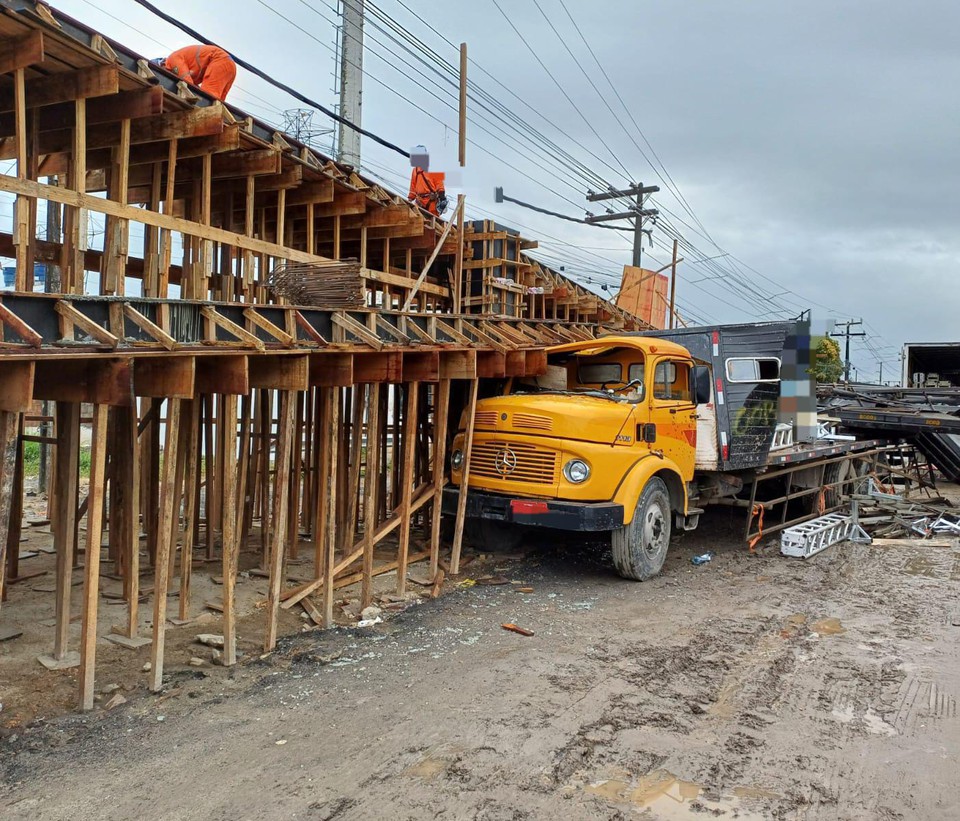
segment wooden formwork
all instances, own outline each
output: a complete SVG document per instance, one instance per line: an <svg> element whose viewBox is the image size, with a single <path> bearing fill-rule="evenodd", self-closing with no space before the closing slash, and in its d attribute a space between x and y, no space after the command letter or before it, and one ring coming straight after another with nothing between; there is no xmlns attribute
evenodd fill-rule
<svg viewBox="0 0 960 821"><path fill-rule="evenodd" d="M23 0L0 0L0 159L16 159L16 172L0 176L0 191L16 197L13 225L0 233L0 254L15 259L15 292L0 296L0 588L17 576L23 488L22 441L39 439L56 451L50 505L56 558L56 616L48 665L69 666L79 652L81 708L93 706L101 543L111 570L122 579L126 613L118 630L128 642L151 641L151 688L163 685L165 625L190 616L193 557L222 562L224 665L236 663L235 585L240 551L253 550L269 580L262 646L276 646L279 611L300 605L318 625L332 623L334 590L359 582L362 605L371 602L373 577L395 572L397 593L403 593L411 561L429 559L431 576L441 567L440 510L447 446L464 401L475 402L482 381L544 372L544 345L596 336L608 327L640 329L636 320L520 254L535 244L510 235L513 300L471 302L473 275L504 266L490 225L469 237L356 173L239 111L158 72L132 52L44 6ZM354 258L364 309L290 304L270 286L277 268L291 265L318 277ZM80 647L70 647L71 570L83 561ZM92 425L88 494L79 498L80 430ZM37 400L49 403L53 434L24 435L24 422L37 420ZM305 552L313 561L309 580L289 583L286 563ZM153 569L151 613L141 612L141 562ZM47 263L47 294L33 293L38 262ZM463 314L451 314L457 282L463 283ZM179 591L178 613L168 612L167 592ZM78 522L86 518L86 543L78 544ZM450 548L455 569L462 527Z"/></svg>

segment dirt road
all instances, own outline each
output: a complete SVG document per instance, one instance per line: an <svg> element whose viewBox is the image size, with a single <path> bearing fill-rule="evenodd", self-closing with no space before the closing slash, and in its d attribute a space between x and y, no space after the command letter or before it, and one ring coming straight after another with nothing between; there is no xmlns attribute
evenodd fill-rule
<svg viewBox="0 0 960 821"><path fill-rule="evenodd" d="M520 594L516 584L470 587L417 607L376 628L308 633L286 642L280 652L218 678L185 672L170 683L173 695L161 700L141 692L113 711L68 717L0 742L0 815L6 819L474 818L479 819L683 818L950 819L960 818L960 723L956 712L960 677L960 547L912 543L834 548L807 562L782 559L773 546L752 557L732 541L705 535L723 528L724 516L675 544L663 577L641 585L616 578L600 557L567 547L500 565L500 573L534 590ZM693 568L690 556L712 546L720 551L710 564ZM502 629L508 621L536 631L530 639Z"/></svg>

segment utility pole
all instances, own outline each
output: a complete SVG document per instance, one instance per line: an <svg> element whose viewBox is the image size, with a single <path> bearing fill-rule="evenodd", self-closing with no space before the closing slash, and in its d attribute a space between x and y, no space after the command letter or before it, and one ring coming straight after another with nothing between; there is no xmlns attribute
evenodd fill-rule
<svg viewBox="0 0 960 821"><path fill-rule="evenodd" d="M356 126L361 127L363 38L365 11L365 0L341 0L341 20L340 115ZM358 168L360 164L360 132L341 123L338 132L338 147L337 158L339 162Z"/></svg>
<svg viewBox="0 0 960 821"><path fill-rule="evenodd" d="M626 219L633 219L634 233L633 256L632 264L635 267L641 267L642 243L644 234L650 235L652 230L643 228L646 220L651 218L655 219L659 213L657 209L644 209L644 200L647 195L661 191L659 186L645 186L641 183L636 184L625 190L615 190L599 193L588 192L587 198L588 202L594 202L631 197L635 197L635 206L629 210L624 212L596 215L588 214L585 220L589 224Z"/></svg>
<svg viewBox="0 0 960 821"><path fill-rule="evenodd" d="M671 329L675 328L675 314L676 272L678 261L678 240L674 238L672 252L670 291L668 326Z"/></svg>
<svg viewBox="0 0 960 821"><path fill-rule="evenodd" d="M851 332L851 327L855 327L862 326L862 320L849 320L845 322L839 322L835 325L844 327L844 333L831 332L831 337L845 337L844 378L846 382L850 381L851 362L850 355L850 341L851 337L864 337L868 334L862 331L856 332Z"/></svg>
<svg viewBox="0 0 960 821"><path fill-rule="evenodd" d="M878 381L881 386L883 385L883 362L882 359L879 363L879 376Z"/></svg>

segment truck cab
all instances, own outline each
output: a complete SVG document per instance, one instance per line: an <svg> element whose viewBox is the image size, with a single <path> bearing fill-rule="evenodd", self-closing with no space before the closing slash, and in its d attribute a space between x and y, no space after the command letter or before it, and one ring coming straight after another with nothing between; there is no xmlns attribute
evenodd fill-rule
<svg viewBox="0 0 960 821"><path fill-rule="evenodd" d="M612 336L549 348L547 374L508 382L501 395L477 402L472 443L467 454L467 419L464 414L451 450L451 484L444 492L444 512L454 512L467 465L467 516L478 521L470 530L491 547L516 544L526 527L543 527L585 532L611 532L615 565L622 576L642 580L657 574L664 562L673 526L694 527L700 511L691 507L688 491L694 476L697 442L698 405L710 401L710 370L696 363L687 348L668 340L636 336Z"/></svg>

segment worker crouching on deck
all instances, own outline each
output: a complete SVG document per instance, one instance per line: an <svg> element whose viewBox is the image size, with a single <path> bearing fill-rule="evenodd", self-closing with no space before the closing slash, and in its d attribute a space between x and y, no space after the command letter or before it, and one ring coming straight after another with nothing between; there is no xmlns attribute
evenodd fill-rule
<svg viewBox="0 0 960 821"><path fill-rule="evenodd" d="M208 45L197 45L181 48L159 62L163 68L177 75L182 79L221 101L225 101L235 79L237 71L236 64L227 51L216 46Z"/></svg>

